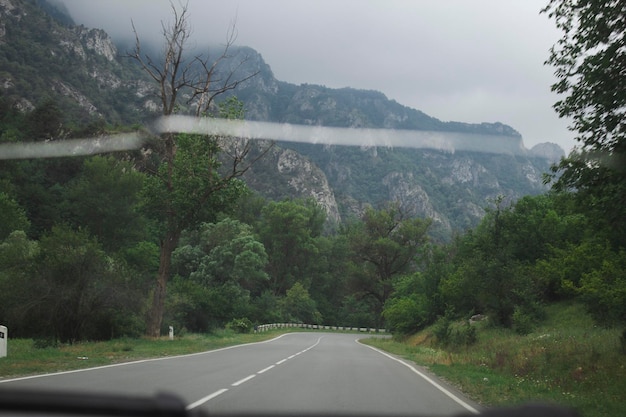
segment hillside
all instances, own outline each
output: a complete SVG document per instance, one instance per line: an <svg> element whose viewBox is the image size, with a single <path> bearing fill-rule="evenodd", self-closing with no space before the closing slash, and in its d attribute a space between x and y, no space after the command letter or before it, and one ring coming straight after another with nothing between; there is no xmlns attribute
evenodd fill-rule
<svg viewBox="0 0 626 417"><path fill-rule="evenodd" d="M479 146L472 152L458 150L444 151L374 147L346 147L280 143L269 156L255 166L246 178L249 185L261 194L274 199L289 197L313 197L325 207L331 221L335 223L360 214L366 205L377 205L389 200L399 200L409 214L434 218L438 236L445 239L452 232L474 226L482 216L485 208L500 194L513 201L523 195L545 192L542 175L563 152L557 145L546 144L529 151L525 149L521 135L512 127L497 123L472 124L442 121L388 99L381 92L350 89L334 89L311 84L295 85L275 79L270 66L259 53L250 48L240 47L222 69L246 56L245 65L238 68L236 75L241 77L258 72L256 76L242 84L234 93L245 103L246 119L308 125L425 130L497 137L498 153L491 148L481 151ZM153 85L104 31L71 24L71 19L46 3L24 0L3 0L0 4L1 25L0 30L0 97L6 105L24 112L31 111L51 99L63 110L63 124L68 126L104 123L114 126L146 122L159 113ZM52 15L39 7L39 3L46 4Z"/></svg>

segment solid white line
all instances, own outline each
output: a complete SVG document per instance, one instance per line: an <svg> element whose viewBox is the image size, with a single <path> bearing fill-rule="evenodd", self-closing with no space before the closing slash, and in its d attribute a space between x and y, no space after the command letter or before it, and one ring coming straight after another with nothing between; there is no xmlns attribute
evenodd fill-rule
<svg viewBox="0 0 626 417"><path fill-rule="evenodd" d="M197 401L186 406L185 408L187 411L195 408L201 405L222 394L228 391L228 389L221 389L217 391L205 397L204 397Z"/></svg>
<svg viewBox="0 0 626 417"><path fill-rule="evenodd" d="M270 370L275 367L275 365L272 365L268 366L268 367L261 370L257 372L257 374L261 374L265 373L265 372Z"/></svg>
<svg viewBox="0 0 626 417"><path fill-rule="evenodd" d="M357 339L356 342L373 350L407 367L412 371L421 377L432 385L438 389L444 394L470 412L477 415L480 412L470 405L465 402L457 396L441 385L425 374L421 372L411 365L401 360L390 355L383 351L371 346L363 344Z"/></svg>
<svg viewBox="0 0 626 417"><path fill-rule="evenodd" d="M230 385L234 387L235 387L240 385L252 379L256 376L256 374L252 374Z"/></svg>

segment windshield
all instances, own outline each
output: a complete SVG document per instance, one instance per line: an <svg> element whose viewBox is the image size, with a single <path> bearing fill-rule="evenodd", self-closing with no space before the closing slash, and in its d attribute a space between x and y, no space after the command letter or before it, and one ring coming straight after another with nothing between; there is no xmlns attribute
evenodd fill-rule
<svg viewBox="0 0 626 417"><path fill-rule="evenodd" d="M95 394L133 397L172 393L188 412L263 414L458 415L529 403L557 404L595 417L618 414L626 404L625 259L624 135L623 9L612 2L528 1L511 3L444 1L152 1L7 0L0 2L0 318L0 391L67 392L69 402Z"/></svg>

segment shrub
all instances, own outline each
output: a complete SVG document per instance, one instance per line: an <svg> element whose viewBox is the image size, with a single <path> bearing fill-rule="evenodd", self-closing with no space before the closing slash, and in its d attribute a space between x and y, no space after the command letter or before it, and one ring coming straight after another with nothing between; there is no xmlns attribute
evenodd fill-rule
<svg viewBox="0 0 626 417"><path fill-rule="evenodd" d="M33 347L37 349L57 348L59 346L58 341L54 338L36 338L33 342Z"/></svg>
<svg viewBox="0 0 626 417"><path fill-rule="evenodd" d="M452 347L460 347L474 345L477 341L477 337L476 328L470 325L468 321L464 321L451 328L448 344Z"/></svg>
<svg viewBox="0 0 626 417"><path fill-rule="evenodd" d="M512 327L515 332L521 335L525 335L531 333L535 325L535 321L532 316L519 307L515 307L512 317Z"/></svg>
<svg viewBox="0 0 626 417"><path fill-rule="evenodd" d="M476 328L467 321L463 320L456 323L452 321L451 316L448 312L445 316L440 317L434 326L432 332L436 337L439 344L452 348L468 346L475 344L478 340Z"/></svg>
<svg viewBox="0 0 626 417"><path fill-rule="evenodd" d="M237 333L249 333L252 329L252 323L249 319L245 318L240 318L238 319L234 319L227 323L226 328L234 331Z"/></svg>
<svg viewBox="0 0 626 417"><path fill-rule="evenodd" d="M437 338L437 342L443 345L447 344L450 338L451 330L451 320L449 314L440 317L439 318L432 328L432 334Z"/></svg>

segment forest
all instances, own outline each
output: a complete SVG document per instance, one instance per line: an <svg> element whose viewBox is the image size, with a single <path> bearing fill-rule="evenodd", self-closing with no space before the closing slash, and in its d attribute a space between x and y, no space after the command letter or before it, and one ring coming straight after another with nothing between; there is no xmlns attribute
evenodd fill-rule
<svg viewBox="0 0 626 417"><path fill-rule="evenodd" d="M624 235L593 197L558 189L542 195L525 197L511 204L503 197L494 202L479 226L457 235L449 244L429 240L430 219L407 217L395 202L367 209L361 218L347 221L334 231L325 227L325 212L312 200L269 201L249 191L239 178L231 178L214 196L191 210L193 219L178 219L185 226L173 254L160 332L173 325L179 332L208 332L225 326L248 332L256 325L281 321L356 327L387 328L396 334L410 334L429 325L480 314L488 316L494 324L527 334L542 319L544 307L551 302L572 299L584 303L600 325L623 326L626 318L626 256ZM5 161L0 164L0 292L5 299L0 305L0 315L15 337L28 337L50 344L144 335L159 266L159 250L168 209L183 213L205 181L219 176L220 164L205 144L219 145L209 137L179 134L175 168L178 172L174 191L163 188L156 173L165 166L138 151L95 156ZM28 114L4 107L0 124L2 142L50 136L62 116L54 102L47 101ZM470 344L473 332L468 324L466 338ZM212 159L211 172L206 172L207 161ZM81 135L94 126L70 134Z"/></svg>

